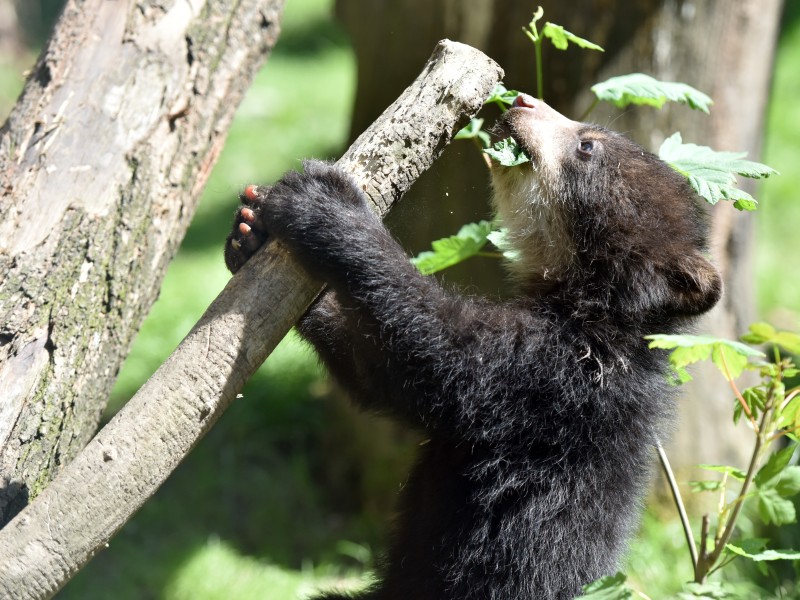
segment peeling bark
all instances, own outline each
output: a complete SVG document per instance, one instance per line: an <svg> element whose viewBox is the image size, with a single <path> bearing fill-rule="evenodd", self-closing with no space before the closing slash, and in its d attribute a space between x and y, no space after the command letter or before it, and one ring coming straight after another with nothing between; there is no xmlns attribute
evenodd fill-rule
<svg viewBox="0 0 800 600"><path fill-rule="evenodd" d="M134 336L156 296L167 265L181 241L236 109L256 72L277 39L283 0L169 1L164 2L72 0L66 6L53 35L30 76L21 97L0 133L0 391L0 525L5 524L91 439L118 369Z"/></svg>
<svg viewBox="0 0 800 600"><path fill-rule="evenodd" d="M37 499L0 532L0 599L44 598L54 593L112 536L156 489L229 405L243 385L321 290L319 284L311 280L274 241L245 264L167 361L115 417ZM383 215L442 151L452 135L476 112L502 74L499 66L475 49L450 42L441 42L420 76L347 151L338 164L360 183L377 211Z"/></svg>

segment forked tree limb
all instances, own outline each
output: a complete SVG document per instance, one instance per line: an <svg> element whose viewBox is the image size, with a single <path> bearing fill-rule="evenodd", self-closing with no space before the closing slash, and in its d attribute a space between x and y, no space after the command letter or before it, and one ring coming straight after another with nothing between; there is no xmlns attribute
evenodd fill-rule
<svg viewBox="0 0 800 600"><path fill-rule="evenodd" d="M0 599L46 598L52 595L107 542L164 481L234 399L244 384L308 307L320 289L279 245L272 242L254 257L232 279L181 344L134 397L57 478L0 532ZM453 134L479 107L502 76L502 70L484 54L463 44L441 41L418 78L349 149L337 163L361 185L379 213L384 214L443 150Z"/></svg>

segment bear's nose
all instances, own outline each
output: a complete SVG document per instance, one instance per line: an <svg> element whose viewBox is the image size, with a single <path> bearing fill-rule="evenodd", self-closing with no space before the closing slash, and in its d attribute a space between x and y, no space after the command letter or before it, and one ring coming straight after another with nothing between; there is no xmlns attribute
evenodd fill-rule
<svg viewBox="0 0 800 600"><path fill-rule="evenodd" d="M537 102L533 97L527 94L521 93L515 98L513 105L515 107L519 107L536 108Z"/></svg>

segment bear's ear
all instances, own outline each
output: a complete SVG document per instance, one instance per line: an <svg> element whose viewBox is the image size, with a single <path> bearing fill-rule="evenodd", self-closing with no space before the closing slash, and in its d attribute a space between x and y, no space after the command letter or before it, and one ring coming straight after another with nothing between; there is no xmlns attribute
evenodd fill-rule
<svg viewBox="0 0 800 600"><path fill-rule="evenodd" d="M667 286L666 309L674 314L684 316L692 316L701 314L711 309L721 297L722 291L722 279L717 269L703 256L698 252L694 252L681 258L680 263L667 266L660 269L666 280Z"/></svg>

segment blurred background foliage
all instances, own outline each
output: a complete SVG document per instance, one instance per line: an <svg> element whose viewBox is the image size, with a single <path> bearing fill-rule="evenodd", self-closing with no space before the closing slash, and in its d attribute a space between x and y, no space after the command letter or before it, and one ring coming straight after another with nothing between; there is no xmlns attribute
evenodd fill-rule
<svg viewBox="0 0 800 600"><path fill-rule="evenodd" d="M161 489L94 560L61 591L58 598L172 599L301 598L323 585L360 586L372 566L373 550L381 546L395 493L401 485L417 440L380 419L355 413L327 379L309 348L290 334L250 382L240 397ZM167 275L159 299L143 327L120 374L108 410L109 419L170 353L229 279L220 254L239 191L248 182L271 182L287 169L298 168L300 157L335 158L346 147L357 71L351 47L332 17L332 0L288 0L279 43L242 104L189 232ZM800 279L798 273L800 115L794 105L800 93L800 2L790 0L786 5L779 45L763 160L783 173L762 183L760 194L757 282L760 316L791 329L798 329L800 310ZM644 517L641 535L633 545L627 562L631 579L667 595L691 576L682 533L669 508L655 508ZM19 43L0 46L0 117L8 113L23 85L23 71L31 66L57 15L62 0L18 1ZM774 585L756 572L733 573L757 597L772 597ZM787 564L782 575L795 580Z"/></svg>

